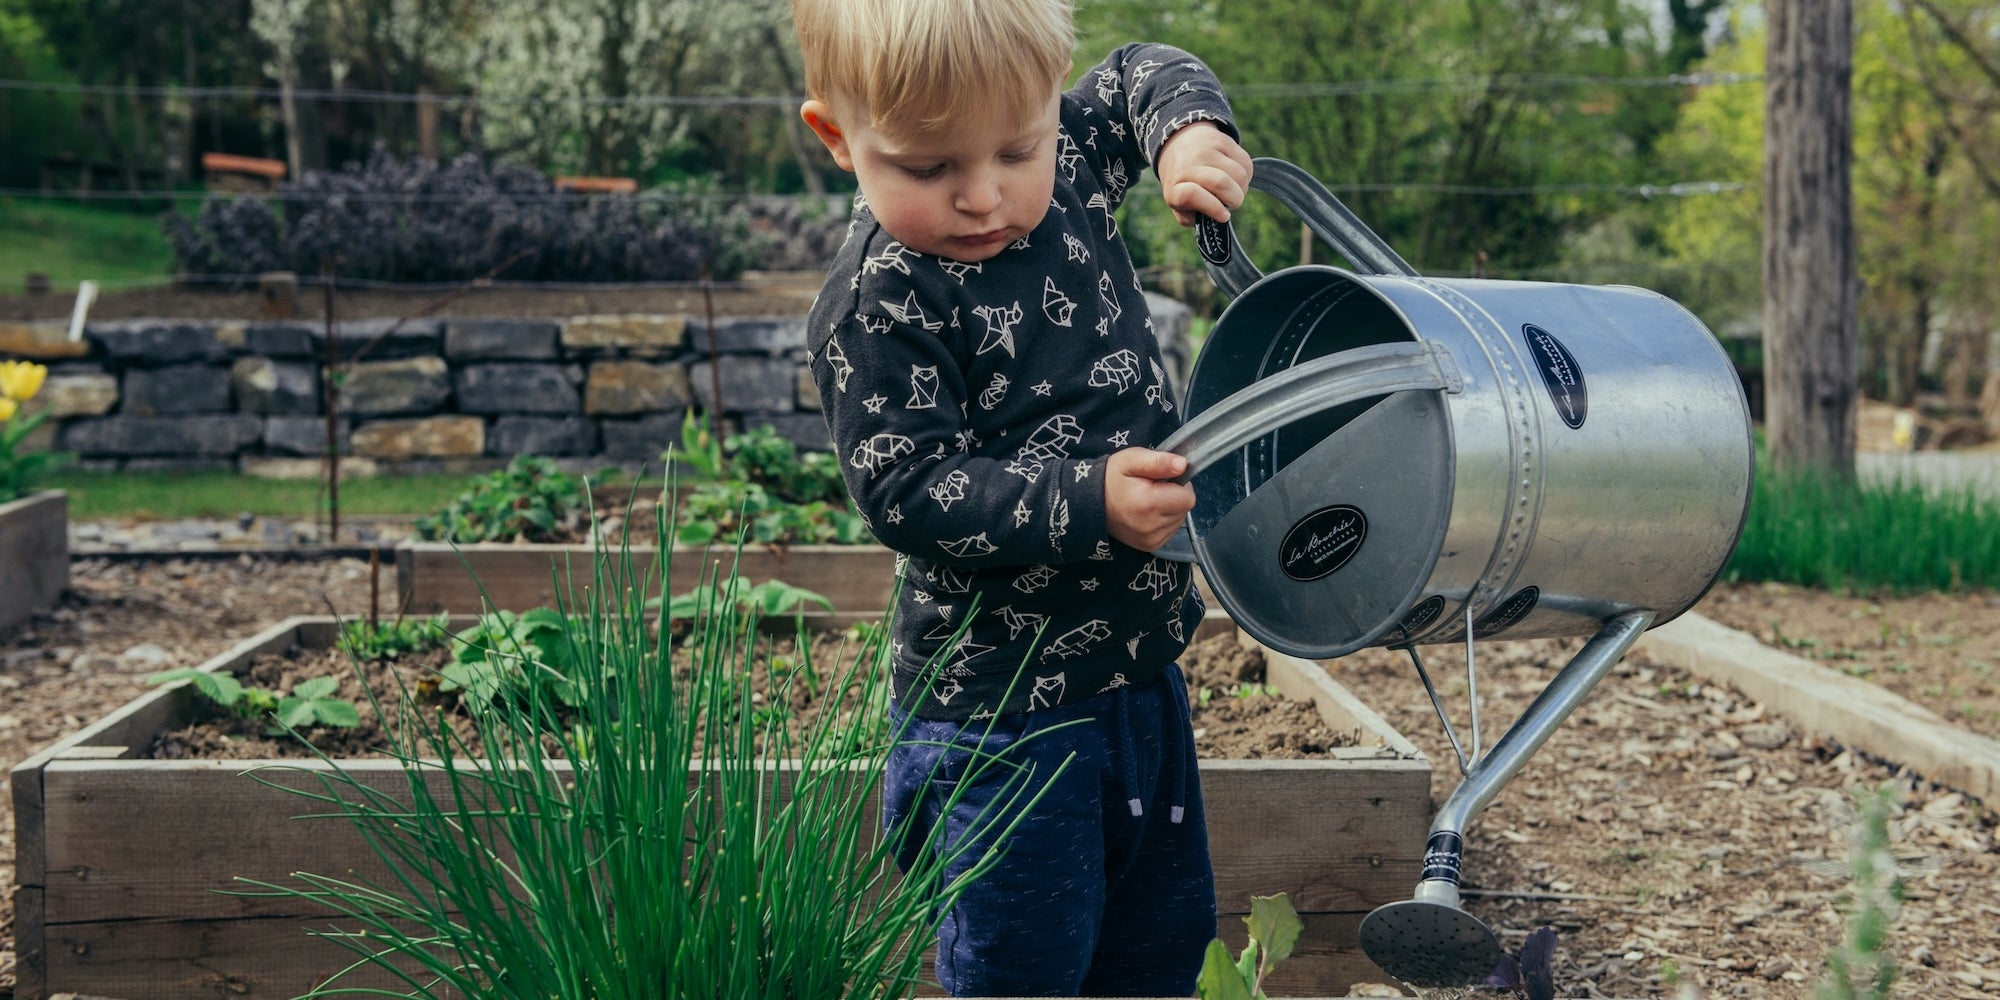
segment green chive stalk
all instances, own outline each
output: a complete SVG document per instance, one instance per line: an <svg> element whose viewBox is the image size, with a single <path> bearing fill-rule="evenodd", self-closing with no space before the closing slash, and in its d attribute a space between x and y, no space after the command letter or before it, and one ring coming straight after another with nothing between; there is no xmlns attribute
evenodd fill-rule
<svg viewBox="0 0 2000 1000"><path fill-rule="evenodd" d="M570 595L566 684L526 684L486 703L470 701L482 753L477 757L432 708L430 723L403 690L405 720L388 749L406 779L392 795L327 759L306 787L260 778L325 805L309 822L344 820L365 837L388 875L374 879L299 871L286 883L245 880L255 892L315 900L338 918L330 937L355 953L353 965L306 997L349 995L594 1000L886 997L913 993L941 913L995 862L1007 835L1053 779L995 753L977 753L972 766L1008 789L964 843L928 843L915 869L898 874L892 845L909 830L879 831L874 804L893 733L886 722L887 628L858 629L852 665L819 692L828 704L807 736L788 736L782 718L754 716L750 680L753 657L769 653L758 610L723 598L738 588L716 584L681 639L651 612L670 575L671 513L661 510L661 541L650 571L636 569L628 548L594 552L590 587ZM387 991L350 983L364 969L386 974L402 988ZM784 685L812 676L809 635L798 636L802 662ZM693 655L678 677L670 658L677 644ZM520 649L525 671L550 670ZM970 869L948 880L945 866L961 862Z"/></svg>

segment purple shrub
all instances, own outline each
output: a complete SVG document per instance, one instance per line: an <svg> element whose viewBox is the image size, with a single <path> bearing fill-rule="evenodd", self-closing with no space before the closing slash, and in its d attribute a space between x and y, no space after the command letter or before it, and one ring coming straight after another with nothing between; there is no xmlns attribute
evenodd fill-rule
<svg viewBox="0 0 2000 1000"><path fill-rule="evenodd" d="M308 172L267 199L211 198L194 221L172 213L163 220L181 275L218 275L226 286L245 287L260 271L283 270L316 275L331 257L341 278L410 283L470 281L507 264L494 278L513 281L618 282L695 280L705 260L711 276L724 281L760 264L763 253L781 241L768 230L753 232L750 216L716 199L696 197L585 195L558 191L551 180L534 170L509 163L492 164L470 152L442 166L395 158L379 148L364 162L350 162L338 170Z"/></svg>

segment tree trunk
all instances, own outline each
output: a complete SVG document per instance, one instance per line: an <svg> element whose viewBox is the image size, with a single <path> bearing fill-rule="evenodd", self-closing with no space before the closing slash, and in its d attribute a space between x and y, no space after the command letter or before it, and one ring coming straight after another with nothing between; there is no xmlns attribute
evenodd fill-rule
<svg viewBox="0 0 2000 1000"><path fill-rule="evenodd" d="M295 99L295 80L291 66L281 67L280 90L281 115L284 127L289 180L297 181L303 173L303 156L300 132L300 120Z"/></svg>
<svg viewBox="0 0 2000 1000"><path fill-rule="evenodd" d="M1852 199L1852 125L1850 106L1852 63L1852 0L1771 0L1766 6L1768 29L1764 183L1765 205L1763 261L1767 446L1773 463L1782 469L1816 465L1844 476L1853 476L1856 414L1857 281Z"/></svg>
<svg viewBox="0 0 2000 1000"><path fill-rule="evenodd" d="M439 109L433 89L427 85L419 85L419 102L416 107L418 150L420 158L428 164L435 165L439 158Z"/></svg>

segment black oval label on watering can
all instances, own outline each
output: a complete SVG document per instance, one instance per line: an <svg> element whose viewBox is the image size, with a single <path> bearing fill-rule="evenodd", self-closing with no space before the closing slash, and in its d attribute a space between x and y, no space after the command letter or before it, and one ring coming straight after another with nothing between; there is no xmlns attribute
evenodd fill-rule
<svg viewBox="0 0 2000 1000"><path fill-rule="evenodd" d="M1367 520L1362 511L1350 505L1333 505L1313 511L1294 525L1285 535L1280 547L1279 560L1282 571L1294 580L1308 582L1322 578L1340 569L1357 554L1367 535Z"/></svg>
<svg viewBox="0 0 2000 1000"><path fill-rule="evenodd" d="M1418 604L1400 620L1394 630L1393 639L1401 641L1407 641L1421 634L1435 624L1442 614L1446 602L1442 595L1434 595Z"/></svg>
<svg viewBox="0 0 2000 1000"><path fill-rule="evenodd" d="M1529 586L1517 592L1496 609L1475 623L1473 633L1475 638L1489 638L1517 624L1528 616L1538 604L1539 587Z"/></svg>
<svg viewBox="0 0 2000 1000"><path fill-rule="evenodd" d="M1588 407L1588 392L1584 377L1574 357L1560 341L1543 329L1532 324L1523 324L1523 335L1561 419L1571 429L1580 429L1586 420Z"/></svg>

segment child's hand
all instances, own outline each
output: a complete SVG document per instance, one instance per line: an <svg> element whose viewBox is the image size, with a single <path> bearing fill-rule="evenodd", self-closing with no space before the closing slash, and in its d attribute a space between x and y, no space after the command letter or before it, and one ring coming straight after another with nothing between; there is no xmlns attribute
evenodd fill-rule
<svg viewBox="0 0 2000 1000"><path fill-rule="evenodd" d="M1189 485L1172 482L1187 469L1186 458L1172 453L1134 447L1113 453L1108 460L1105 490L1106 513L1110 536L1128 546L1150 552L1159 548L1178 530L1194 504L1194 492Z"/></svg>
<svg viewBox="0 0 2000 1000"><path fill-rule="evenodd" d="M1197 121L1177 130L1159 151L1154 167L1162 185L1164 197L1182 227L1195 226L1198 216L1206 216L1218 222L1229 222L1231 210L1243 202L1252 174L1251 156L1233 139L1211 122Z"/></svg>

